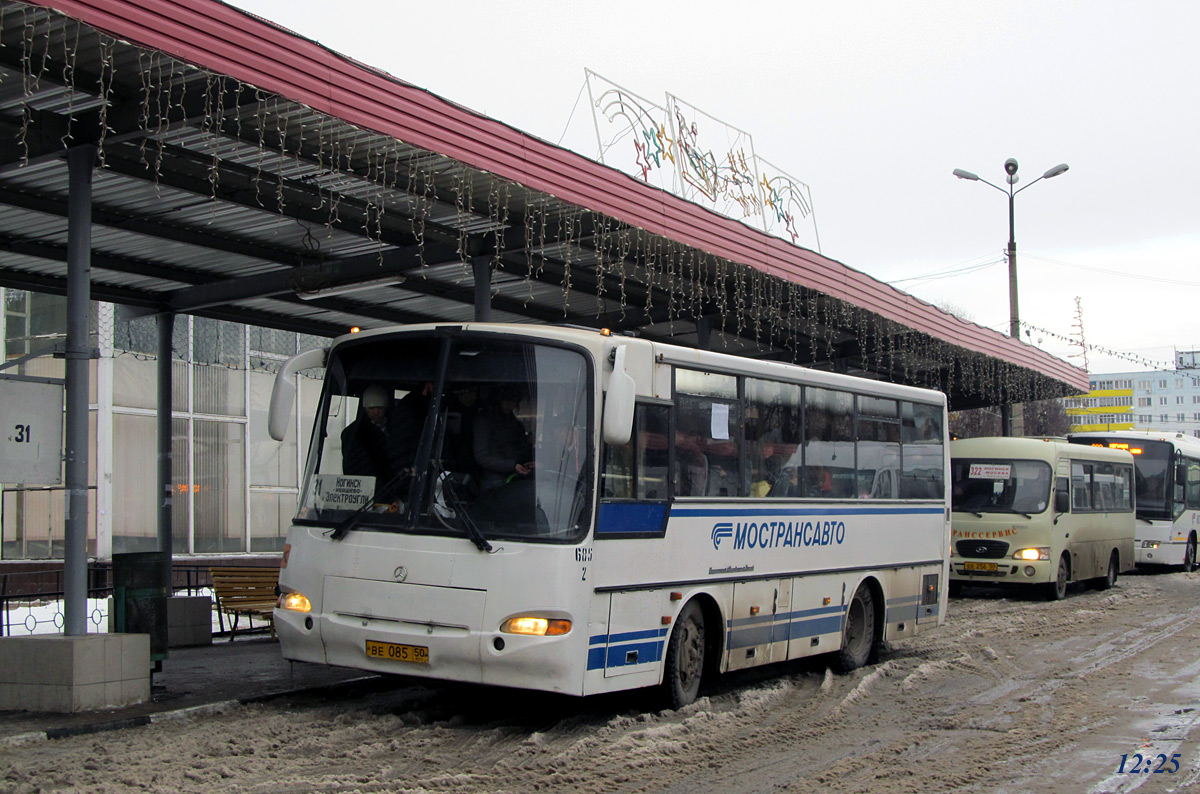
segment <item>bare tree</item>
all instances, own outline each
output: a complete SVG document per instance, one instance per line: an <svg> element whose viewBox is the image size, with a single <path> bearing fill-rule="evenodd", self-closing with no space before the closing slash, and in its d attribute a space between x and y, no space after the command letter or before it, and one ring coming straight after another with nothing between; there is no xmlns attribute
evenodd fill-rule
<svg viewBox="0 0 1200 794"><path fill-rule="evenodd" d="M1025 436L1063 436L1069 431L1070 424L1064 403L1060 398L1022 404ZM958 438L969 438L1002 435L999 407L985 407L949 413L949 426L952 436Z"/></svg>
<svg viewBox="0 0 1200 794"><path fill-rule="evenodd" d="M993 436L998 436L1002 434L1000 413L997 407L985 407L949 413L949 428L952 438L969 438Z"/></svg>
<svg viewBox="0 0 1200 794"><path fill-rule="evenodd" d="M1024 418L1025 436L1062 436L1069 432L1070 426L1070 421L1065 409L1065 403L1059 398L1024 404Z"/></svg>

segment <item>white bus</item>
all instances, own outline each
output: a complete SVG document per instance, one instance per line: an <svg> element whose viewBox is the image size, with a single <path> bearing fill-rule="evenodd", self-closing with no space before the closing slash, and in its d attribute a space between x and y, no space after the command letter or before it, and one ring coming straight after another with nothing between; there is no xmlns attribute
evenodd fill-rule
<svg viewBox="0 0 1200 794"><path fill-rule="evenodd" d="M1133 454L1135 463L1137 528L1135 542L1136 564L1146 566L1179 566L1187 572L1197 568L1197 538L1200 533L1200 440L1181 433L1167 433L1148 431L1100 432L1072 433L1068 438L1074 443L1126 450Z"/></svg>
<svg viewBox="0 0 1200 794"><path fill-rule="evenodd" d="M950 588L957 591L963 584L996 584L1040 588L1052 601L1065 598L1069 581L1091 580L1104 590L1114 585L1120 572L1134 566L1134 461L1127 452L1069 444L1065 439L1010 437L987 437L951 441L952 545Z"/></svg>
<svg viewBox="0 0 1200 794"><path fill-rule="evenodd" d="M275 624L285 658L374 671L584 695L660 685L675 707L694 701L702 679L722 672L828 652L844 671L874 660L883 641L913 636L943 621L949 536L945 396L937 392L579 329L466 323L372 331L338 338L330 350L300 354L281 370L272 399L271 434L284 435L298 369L326 368L298 510L284 552Z"/></svg>

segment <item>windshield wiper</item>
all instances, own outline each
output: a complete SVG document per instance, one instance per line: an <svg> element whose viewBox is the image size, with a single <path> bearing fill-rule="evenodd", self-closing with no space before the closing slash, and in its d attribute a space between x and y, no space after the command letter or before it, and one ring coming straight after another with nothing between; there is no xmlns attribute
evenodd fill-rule
<svg viewBox="0 0 1200 794"><path fill-rule="evenodd" d="M494 549L478 526L468 514L465 503L459 495L452 482L452 478L448 476L443 476L440 482L443 494L446 498L448 504L460 520L467 535L480 551L491 553Z"/></svg>
<svg viewBox="0 0 1200 794"><path fill-rule="evenodd" d="M995 512L1019 514L1032 521L1032 514L1028 513L1028 512L1005 506L994 506L987 512Z"/></svg>

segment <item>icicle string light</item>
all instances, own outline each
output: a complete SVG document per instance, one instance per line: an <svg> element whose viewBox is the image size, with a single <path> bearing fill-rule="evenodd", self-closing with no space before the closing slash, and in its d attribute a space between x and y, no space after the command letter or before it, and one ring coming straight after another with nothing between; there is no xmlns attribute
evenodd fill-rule
<svg viewBox="0 0 1200 794"><path fill-rule="evenodd" d="M137 159L159 192L175 152L187 142L207 157L208 199L215 219L239 181L221 187L226 174L240 174L249 205L276 215L281 238L302 218L305 232L295 243L302 264L322 255L309 230L325 223L328 257L335 258L340 239L368 240L381 259L392 245L412 250L412 267L431 280L455 252L466 276L469 263L486 253L491 269L525 277L520 292L526 304L550 300L566 322L579 322L591 312L615 324L662 323L670 333L691 333L688 322L712 322L713 346L773 356L948 390L978 403L1033 399L1066 387L1038 373L911 330L872 311L740 262L735 262L491 175L484 175L449 157L415 148L392 137L361 128L227 76L206 72L157 52L145 51L70 20L64 25L45 25L47 10L21 6L4 17L25 26L6 37L20 63L23 98L19 146L24 163L31 157L31 126L44 111L38 92L62 85L66 91L62 147L84 138L81 107L98 112L100 126L85 137L100 140L100 157L118 154L117 146L137 147ZM1091 350L1139 363L1162 364L1091 345ZM116 114L121 96L134 97L136 113ZM96 75L96 83L82 85L82 75ZM1060 339L1065 338L1026 324L1026 328ZM125 124L117 137L109 124ZM525 251L505 247L515 239Z"/></svg>

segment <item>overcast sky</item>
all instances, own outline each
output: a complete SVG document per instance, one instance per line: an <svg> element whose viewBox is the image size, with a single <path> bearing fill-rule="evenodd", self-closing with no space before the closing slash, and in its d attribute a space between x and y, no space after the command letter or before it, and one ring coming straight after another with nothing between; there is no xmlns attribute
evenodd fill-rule
<svg viewBox="0 0 1200 794"><path fill-rule="evenodd" d="M1021 320L1034 326L1028 340L1063 358L1077 353L1076 296L1092 373L1142 370L1173 361L1173 350L1200 350L1200 63L1194 36L1200 28L1200 4L1188 2L906 0L672 3L573 0L402 2L391 0L235 0L235 4L346 55L545 140L597 156L584 82L584 67L659 104L667 92L752 135L755 152L811 188L821 253L993 329L1008 332L1007 196L983 184L953 178L956 167L1003 186L1005 159L1019 160L1020 188L1063 161L1071 170L1017 195L1015 206Z"/></svg>

